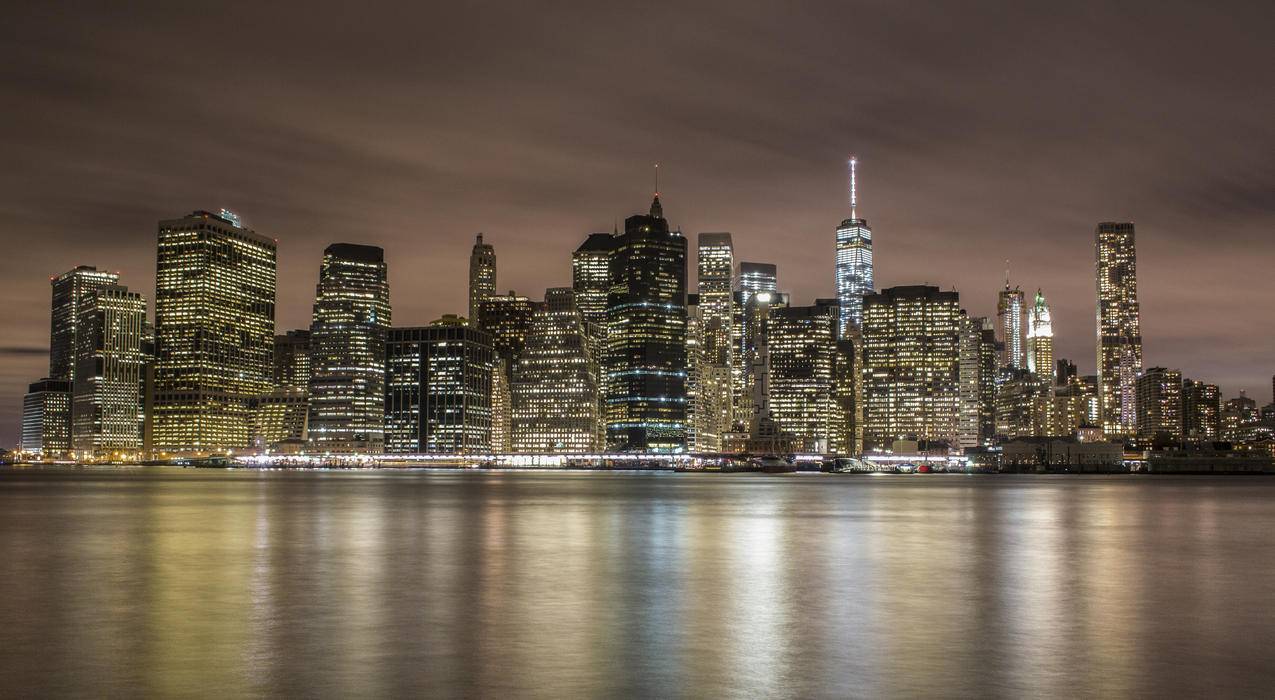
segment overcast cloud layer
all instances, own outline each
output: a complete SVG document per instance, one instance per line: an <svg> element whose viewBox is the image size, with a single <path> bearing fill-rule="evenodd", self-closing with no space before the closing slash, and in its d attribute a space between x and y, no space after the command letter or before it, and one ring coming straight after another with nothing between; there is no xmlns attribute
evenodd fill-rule
<svg viewBox="0 0 1275 700"><path fill-rule="evenodd" d="M478 230L497 248L500 287L540 298L545 287L570 284L570 252L586 235L647 206L658 160L666 215L685 232L732 231L739 259L778 263L781 286L799 303L833 295L833 228L846 214L845 155L861 158L860 211L874 227L878 287L926 282L956 288L971 314L992 314L1008 258L1014 284L1044 290L1054 309L1057 352L1094 371L1094 225L1103 219L1136 221L1146 363L1173 367L1268 403L1275 364L1275 275L1275 53L1273 4L1153 1L1121 3L1049 2L624 3L293 3L193 4L27 3L0 22L0 229L6 253L0 261L5 339L0 344L0 445L15 443L24 386L47 373L50 277L81 263L113 270L153 302L156 221L200 209L232 208L252 227L279 240L278 329L307 327L321 250L334 241L374 244L387 249L395 324L421 324L465 309L467 254Z"/></svg>

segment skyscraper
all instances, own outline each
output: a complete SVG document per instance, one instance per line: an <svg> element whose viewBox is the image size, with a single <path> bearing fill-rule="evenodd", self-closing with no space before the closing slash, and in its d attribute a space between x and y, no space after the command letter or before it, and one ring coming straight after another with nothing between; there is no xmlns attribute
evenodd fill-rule
<svg viewBox="0 0 1275 700"><path fill-rule="evenodd" d="M796 307L780 307L771 309L767 326L770 373L769 381L771 414L783 432L793 433L801 450L822 453L831 451L838 405L835 400L834 374L837 362L837 342L839 323L839 300L825 300L812 306Z"/></svg>
<svg viewBox="0 0 1275 700"><path fill-rule="evenodd" d="M1001 366L1016 369L1026 369L1024 346L1024 294L1017 286L1011 289L1007 273L1005 286L998 296L998 328L1003 346Z"/></svg>
<svg viewBox="0 0 1275 700"><path fill-rule="evenodd" d="M478 315L480 302L487 297L495 294L496 286L496 257L493 246L483 242L483 235L479 232L471 252L469 275L469 322L474 323Z"/></svg>
<svg viewBox="0 0 1275 700"><path fill-rule="evenodd" d="M962 319L960 343L959 374L958 442L961 447L967 449L989 444L994 434L994 420L997 365L995 330L993 321L985 317L968 317Z"/></svg>
<svg viewBox="0 0 1275 700"><path fill-rule="evenodd" d="M751 298L758 293L766 292L773 293L778 292L777 279L777 266L770 263L744 262L740 261L736 274L736 282L740 291L744 293L742 301L745 306Z"/></svg>
<svg viewBox="0 0 1275 700"><path fill-rule="evenodd" d="M733 244L730 233L700 233L698 237L697 263L698 311L701 362L698 370L697 400L699 408L697 433L703 436L695 448L701 450L721 450L720 436L732 428L732 367L739 359L735 350L733 296L734 278Z"/></svg>
<svg viewBox="0 0 1275 700"><path fill-rule="evenodd" d="M1038 289L1034 302L1028 311L1026 348L1027 356L1027 369L1038 376L1047 380L1052 384L1055 379L1053 336L1051 314L1042 291Z"/></svg>
<svg viewBox="0 0 1275 700"><path fill-rule="evenodd" d="M1137 427L1138 436L1143 439L1166 438L1172 441L1181 441L1183 436L1182 395L1182 376L1180 371L1161 367L1151 367L1142 372L1136 381Z"/></svg>
<svg viewBox="0 0 1275 700"><path fill-rule="evenodd" d="M284 334L275 336L273 360L274 364L273 379L275 386L290 386L304 389L308 387L311 372L310 361L310 350L311 332L307 330L290 330Z"/></svg>
<svg viewBox="0 0 1275 700"><path fill-rule="evenodd" d="M146 301L141 295L117 284L100 288L80 298L76 337L74 380L72 384L71 422L72 448L82 458L139 456L143 446L143 400L142 391L146 358L142 350L143 327L146 323Z"/></svg>
<svg viewBox="0 0 1275 700"><path fill-rule="evenodd" d="M337 242L325 248L313 309L310 344L309 439L314 448L337 453L380 453L384 446L385 384L385 350L386 334L391 324L391 308L387 271L383 250L378 247Z"/></svg>
<svg viewBox="0 0 1275 700"><path fill-rule="evenodd" d="M929 286L898 286L865 296L862 331L863 359L861 369L863 381L864 450L889 449L895 440L948 441L953 445L956 437L959 396L959 356L961 317L958 294Z"/></svg>
<svg viewBox="0 0 1275 700"><path fill-rule="evenodd" d="M272 387L272 361L276 291L276 242L241 226L237 217L223 209L221 215L199 210L184 218L159 222L156 291L155 342L154 449L167 453L206 454L249 446L252 430L252 402Z"/></svg>
<svg viewBox="0 0 1275 700"><path fill-rule="evenodd" d="M1097 357L1100 421L1105 433L1115 436L1132 435L1136 428L1135 385L1142 368L1142 341L1140 331L1140 312L1137 294L1135 240L1134 223L1102 222L1096 228L1097 306Z"/></svg>
<svg viewBox="0 0 1275 700"><path fill-rule="evenodd" d="M611 257L604 360L607 439L609 448L624 451L682 451L686 445L686 241L680 232L670 230L657 194L648 215L636 215L626 218L624 234L617 236Z"/></svg>
<svg viewBox="0 0 1275 700"><path fill-rule="evenodd" d="M837 296L841 309L840 331L843 335L848 327L858 328L863 322L863 298L874 290L873 269L872 232L865 219L857 217L856 158L851 157L849 161L850 175L850 218L843 220L836 230L836 257L835 268Z"/></svg>
<svg viewBox="0 0 1275 700"><path fill-rule="evenodd" d="M1214 441L1220 439L1220 417L1221 411L1220 390L1217 385L1188 379L1183 380L1182 401L1183 435L1185 439L1196 441Z"/></svg>
<svg viewBox="0 0 1275 700"><path fill-rule="evenodd" d="M392 453L482 454L491 451L491 388L496 359L489 335L454 316L445 316L426 327L394 328L389 331L386 349L386 393L384 399L386 426L386 451Z"/></svg>
<svg viewBox="0 0 1275 700"><path fill-rule="evenodd" d="M272 390L258 399L255 409L255 422L254 439L259 440L262 448L271 449L286 441L300 448L308 439L310 360L310 330L292 330L283 335L275 335L273 385Z"/></svg>
<svg viewBox="0 0 1275 700"><path fill-rule="evenodd" d="M470 322L488 334L496 355L496 366L492 386L491 408L492 416L492 450L500 452L510 451L512 447L512 410L511 383L514 371L525 346L527 335L531 327L536 304L511 290L507 295L490 295L479 302L477 317Z"/></svg>
<svg viewBox="0 0 1275 700"><path fill-rule="evenodd" d="M572 289L567 288L546 289L544 304L535 312L525 346L513 373L511 388L512 402L512 448L514 452L535 453L578 453L598 451L602 446L598 377L591 345L584 322L575 306Z"/></svg>
<svg viewBox="0 0 1275 700"><path fill-rule="evenodd" d="M604 233L592 233L574 252L572 258L572 284L577 309L586 323L591 324L599 331L605 326L607 301L610 285L609 259L614 242L613 234Z"/></svg>
<svg viewBox="0 0 1275 700"><path fill-rule="evenodd" d="M28 392L24 395L20 447L22 451L45 460L64 457L71 449L70 433L71 419L71 397L70 382L63 380L45 378L29 385Z"/></svg>
<svg viewBox="0 0 1275 700"><path fill-rule="evenodd" d="M100 271L91 266L79 266L50 280L52 293L49 379L73 381L77 323L79 316L79 300L87 294L104 287L117 284L119 277L116 273Z"/></svg>

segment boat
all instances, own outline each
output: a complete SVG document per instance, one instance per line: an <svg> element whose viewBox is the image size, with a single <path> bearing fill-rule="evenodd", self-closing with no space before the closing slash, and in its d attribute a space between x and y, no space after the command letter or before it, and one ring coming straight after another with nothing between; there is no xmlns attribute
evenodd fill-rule
<svg viewBox="0 0 1275 700"><path fill-rule="evenodd" d="M791 473L797 471L797 466L793 460L775 455L767 455L754 460L763 473L775 474L780 473Z"/></svg>

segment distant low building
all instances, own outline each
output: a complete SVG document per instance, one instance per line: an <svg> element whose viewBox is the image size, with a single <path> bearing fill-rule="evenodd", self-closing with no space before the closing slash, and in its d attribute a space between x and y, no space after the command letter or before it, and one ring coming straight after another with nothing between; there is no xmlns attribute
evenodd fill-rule
<svg viewBox="0 0 1275 700"><path fill-rule="evenodd" d="M1122 472L1127 470L1124 464L1124 447L1118 442L1083 442L1075 438L1049 438L1025 437L1008 441L1002 445L1001 471L1032 472Z"/></svg>

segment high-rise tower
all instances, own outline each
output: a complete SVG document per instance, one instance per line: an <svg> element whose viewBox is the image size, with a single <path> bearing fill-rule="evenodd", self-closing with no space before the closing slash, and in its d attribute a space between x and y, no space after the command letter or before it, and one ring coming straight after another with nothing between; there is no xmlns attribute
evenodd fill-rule
<svg viewBox="0 0 1275 700"><path fill-rule="evenodd" d="M146 318L147 303L141 295L117 284L99 288L80 299L71 408L72 448L82 458L121 457L123 452L135 457L143 446L143 400L142 391L146 359L142 351L142 340Z"/></svg>
<svg viewBox="0 0 1275 700"><path fill-rule="evenodd" d="M98 270L91 266L80 266L51 279L52 295L50 348L50 369L49 378L56 380L72 381L74 371L75 341L78 318L79 302L85 295L98 289L118 283L119 274Z"/></svg>
<svg viewBox="0 0 1275 700"><path fill-rule="evenodd" d="M1097 357L1100 422L1109 435L1130 435L1136 430L1136 381L1142 369L1142 342L1140 330L1140 311L1137 295L1135 239L1134 224L1129 222L1102 222L1096 228L1097 336Z"/></svg>
<svg viewBox="0 0 1275 700"><path fill-rule="evenodd" d="M1007 271L1005 285L998 295L997 316L997 330L1003 344L1001 366L1020 370L1026 368L1026 362L1024 342L1024 327L1025 297L1021 289L1017 287L1011 288Z"/></svg>
<svg viewBox="0 0 1275 700"><path fill-rule="evenodd" d="M604 361L607 440L609 448L626 451L682 451L686 445L686 302L686 240L679 231L670 231L657 192L648 214L627 217L624 233L616 237L611 256Z"/></svg>
<svg viewBox="0 0 1275 700"><path fill-rule="evenodd" d="M843 220L836 230L836 252L835 269L837 296L840 307L840 332L843 336L849 327L860 328L863 318L863 297L872 293L874 285L873 274L872 232L866 220L857 216L856 157L849 158L849 174L850 218Z"/></svg>
<svg viewBox="0 0 1275 700"><path fill-rule="evenodd" d="M483 242L483 235L478 233L471 253L469 275L469 304L468 309L470 325L476 325L481 301L487 297L495 294L496 286L496 257L493 246Z"/></svg>
<svg viewBox="0 0 1275 700"><path fill-rule="evenodd" d="M253 426L252 401L272 388L276 289L276 241L243 227L235 214L222 209L220 215L199 210L183 218L159 222L156 288L153 447L160 452L200 455L249 446Z"/></svg>
<svg viewBox="0 0 1275 700"><path fill-rule="evenodd" d="M1026 348L1027 356L1027 369L1031 372L1053 384L1055 376L1053 337L1051 314L1042 291L1038 289L1034 302L1028 311Z"/></svg>
<svg viewBox="0 0 1275 700"><path fill-rule="evenodd" d="M386 262L382 248L371 246L339 243L328 246L324 253L314 303L310 338L309 439L316 449L342 453L380 453L384 446L386 334L392 322Z"/></svg>
<svg viewBox="0 0 1275 700"><path fill-rule="evenodd" d="M610 286L609 267L609 260L614 241L614 234L602 233L592 233L572 254L572 284L576 307L586 324L593 326L593 330L600 331L605 324L607 301Z"/></svg>

